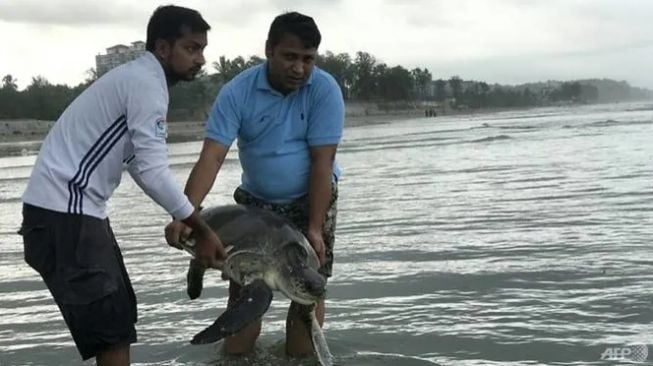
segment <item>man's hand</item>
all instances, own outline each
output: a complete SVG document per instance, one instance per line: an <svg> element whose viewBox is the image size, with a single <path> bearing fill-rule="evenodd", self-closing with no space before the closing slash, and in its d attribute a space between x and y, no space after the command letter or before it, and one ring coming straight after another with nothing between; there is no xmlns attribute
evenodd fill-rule
<svg viewBox="0 0 653 366"><path fill-rule="evenodd" d="M193 249L194 256L199 263L206 268L220 268L227 255L222 243L216 234L207 226L201 230L196 230L195 235L195 245ZM165 231L166 240L169 245L178 249L183 250L181 243L187 240L193 230L187 225L180 221L174 221L166 226Z"/></svg>
<svg viewBox="0 0 653 366"><path fill-rule="evenodd" d="M198 262L207 268L212 268L221 269L222 266L227 256L223 244L215 233L209 229L196 231L195 257Z"/></svg>
<svg viewBox="0 0 653 366"><path fill-rule="evenodd" d="M320 262L320 266L324 265L326 262L325 244L323 239L321 230L309 230L307 233L307 238L309 242L315 251L318 257Z"/></svg>
<svg viewBox="0 0 653 366"><path fill-rule="evenodd" d="M189 237L192 231L190 227L180 221L175 220L166 226L165 231L165 235L167 243L171 246L178 249L183 250L183 248L180 243L186 241Z"/></svg>

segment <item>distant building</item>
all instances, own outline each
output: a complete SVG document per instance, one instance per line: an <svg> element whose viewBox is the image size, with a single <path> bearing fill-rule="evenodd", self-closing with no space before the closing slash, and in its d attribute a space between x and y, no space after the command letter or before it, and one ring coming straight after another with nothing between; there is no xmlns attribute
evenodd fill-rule
<svg viewBox="0 0 653 366"><path fill-rule="evenodd" d="M120 44L110 47L106 49L106 54L100 54L96 55L96 71L98 76L102 75L115 67L139 57L145 53L145 43L141 41L136 41L131 43L131 46L128 46Z"/></svg>

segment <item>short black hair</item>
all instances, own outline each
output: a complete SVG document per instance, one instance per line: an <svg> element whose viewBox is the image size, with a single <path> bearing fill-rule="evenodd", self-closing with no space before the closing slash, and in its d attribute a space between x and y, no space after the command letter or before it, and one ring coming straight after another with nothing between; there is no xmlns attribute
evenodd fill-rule
<svg viewBox="0 0 653 366"><path fill-rule="evenodd" d="M303 14L296 12L287 12L276 17L271 24L268 36L268 42L270 47L276 46L281 40L285 33L290 33L300 38L306 48L318 48L321 41L321 35L316 24L312 18Z"/></svg>
<svg viewBox="0 0 653 366"><path fill-rule="evenodd" d="M188 8L171 5L158 7L151 16L147 28L146 50L154 52L156 40L163 39L172 42L183 36L184 28L193 33L206 33L210 28L209 24L204 20L198 11Z"/></svg>

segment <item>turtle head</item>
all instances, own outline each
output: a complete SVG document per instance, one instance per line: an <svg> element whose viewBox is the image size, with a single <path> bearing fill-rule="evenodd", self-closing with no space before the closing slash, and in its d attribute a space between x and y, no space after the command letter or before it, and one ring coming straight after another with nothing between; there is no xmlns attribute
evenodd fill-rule
<svg viewBox="0 0 653 366"><path fill-rule="evenodd" d="M280 291L284 293L287 297L296 302L301 304L308 305L313 304L325 296L326 288L326 280L316 269L309 265L313 263L314 259L310 257L310 253L299 243L289 243L282 248L278 253L278 259L277 264L280 275L277 282Z"/></svg>

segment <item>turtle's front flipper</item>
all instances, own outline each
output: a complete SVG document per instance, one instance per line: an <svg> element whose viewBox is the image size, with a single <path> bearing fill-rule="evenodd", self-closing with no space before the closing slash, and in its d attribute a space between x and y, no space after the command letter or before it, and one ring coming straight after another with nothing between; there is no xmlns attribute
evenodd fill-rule
<svg viewBox="0 0 653 366"><path fill-rule="evenodd" d="M263 280L256 280L241 288L240 296L213 324L196 335L191 341L192 344L205 344L215 342L227 336L233 335L243 328L262 316L268 309L273 297L272 291Z"/></svg>

